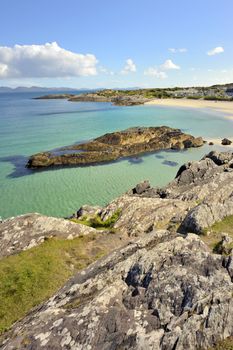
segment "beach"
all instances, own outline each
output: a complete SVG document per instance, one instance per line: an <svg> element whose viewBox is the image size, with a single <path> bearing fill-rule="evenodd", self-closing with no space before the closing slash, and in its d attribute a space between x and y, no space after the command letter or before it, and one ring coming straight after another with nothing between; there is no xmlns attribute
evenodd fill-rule
<svg viewBox="0 0 233 350"><path fill-rule="evenodd" d="M220 112L224 115L225 118L233 120L233 100L232 102L222 101L212 101L204 100L182 99L155 99L146 103L146 104L170 107L180 107L206 109L204 108L209 109Z"/></svg>

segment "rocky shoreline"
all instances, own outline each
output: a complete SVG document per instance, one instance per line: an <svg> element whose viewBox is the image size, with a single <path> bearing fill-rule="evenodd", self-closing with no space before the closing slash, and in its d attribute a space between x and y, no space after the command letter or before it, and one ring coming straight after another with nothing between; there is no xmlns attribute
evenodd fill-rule
<svg viewBox="0 0 233 350"><path fill-rule="evenodd" d="M179 129L175 129L165 126L159 127L136 127L103 135L89 142L63 147L54 151L38 153L30 157L26 166L29 168L40 168L54 166L64 166L73 165L77 166L103 163L104 162L114 161L120 158L139 155L139 154L157 151L165 149L174 149L179 150L194 147L198 147L202 146L204 142L200 136L196 138L190 135L184 133Z"/></svg>
<svg viewBox="0 0 233 350"><path fill-rule="evenodd" d="M93 92L83 93L78 95L68 94L51 94L38 97L34 99L54 99L65 98L69 101L76 102L109 102L117 106L127 106L140 105L155 99L174 99L186 98L194 100L221 101L233 101L232 93L233 89L233 84L225 84L223 85L216 85L208 87L193 87L181 88L177 87L171 88L160 88L125 90L120 90L106 89Z"/></svg>
<svg viewBox="0 0 233 350"><path fill-rule="evenodd" d="M130 95L124 94L124 92L116 92L112 90L104 90L104 91L85 93L77 95L69 94L51 94L38 97L34 98L37 100L41 100L46 99L44 100L57 99L66 99L71 102L109 102L117 106L129 106L140 105L145 103L151 100L141 95L136 92Z"/></svg>
<svg viewBox="0 0 233 350"><path fill-rule="evenodd" d="M212 151L200 160L184 164L179 170L174 180L163 188L152 188L147 180L141 183L104 207L83 206L72 217L72 221L47 217L36 214L29 214L3 221L0 225L0 245L2 257L30 250L34 246L39 246L48 239L61 239L74 240L78 237L96 234L96 240L103 243L108 237L109 251L121 247L75 275L52 297L33 310L1 337L0 343L3 350L18 349L94 349L129 349L180 350L209 349L225 339L230 342L233 335L233 232L228 223L229 231L214 233L213 225L226 219L233 225L233 152L220 153ZM98 227L105 227L105 231L99 231Z"/></svg>

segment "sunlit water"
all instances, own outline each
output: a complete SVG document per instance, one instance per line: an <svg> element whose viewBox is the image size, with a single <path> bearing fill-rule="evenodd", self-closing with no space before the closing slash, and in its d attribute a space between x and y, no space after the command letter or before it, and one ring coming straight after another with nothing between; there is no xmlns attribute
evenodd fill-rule
<svg viewBox="0 0 233 350"><path fill-rule="evenodd" d="M25 168L28 156L35 153L60 147L96 137L105 133L123 129L134 126L156 126L165 125L180 128L185 132L211 139L230 137L233 133L233 122L211 112L191 109L169 108L154 106L117 107L112 106L108 103L73 103L62 100L33 100L32 97L39 94L18 94L0 94L0 216L4 218L30 212L38 212L49 215L60 216L66 216L71 214L83 204L93 204L103 205L144 179L148 179L152 185L160 186L169 182L175 175L180 165L190 160L200 159L205 153L217 148L206 145L201 148L178 152L171 151L155 153L140 157L139 161L132 159L126 159L109 164L85 167L64 168L40 171L31 171Z"/></svg>

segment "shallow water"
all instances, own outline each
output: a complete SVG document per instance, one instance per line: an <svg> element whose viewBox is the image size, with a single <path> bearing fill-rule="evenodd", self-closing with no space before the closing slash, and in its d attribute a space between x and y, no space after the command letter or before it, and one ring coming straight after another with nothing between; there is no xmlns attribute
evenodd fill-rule
<svg viewBox="0 0 233 350"><path fill-rule="evenodd" d="M198 159L211 150L218 148L227 150L223 147L205 145L204 147L180 152L172 151L164 151L123 160L103 165L83 167L49 169L42 171L33 171L25 168L28 156L35 153L53 149L83 141L99 136L105 133L123 129L134 126L155 126L166 125L182 129L182 131L206 138L213 139L232 136L233 122L224 118L220 115L203 110L171 108L153 106L115 107L108 103L74 103L63 100L35 100L31 98L39 94L26 93L0 94L0 215L4 218L30 212L38 212L49 215L60 216L66 216L71 214L83 204L96 204L103 205L141 181L147 179L154 185L162 186L174 177L180 165L187 161Z"/></svg>

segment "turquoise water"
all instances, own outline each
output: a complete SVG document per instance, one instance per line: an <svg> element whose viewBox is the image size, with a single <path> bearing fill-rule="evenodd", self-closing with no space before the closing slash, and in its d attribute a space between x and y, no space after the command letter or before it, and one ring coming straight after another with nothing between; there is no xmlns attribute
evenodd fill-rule
<svg viewBox="0 0 233 350"><path fill-rule="evenodd" d="M0 216L4 218L30 212L38 212L49 215L60 216L66 216L71 214L83 204L96 204L103 205L144 179L148 179L154 185L164 185L174 177L180 165L189 160L198 159L214 148L207 145L198 149L191 149L183 152L165 151L140 157L141 162L134 163L128 159L109 164L78 168L68 168L38 171L31 171L25 168L28 156L37 152L48 150L96 137L108 132L124 129L133 126L152 126L167 125L173 127L180 128L187 133L208 138L232 137L233 123L219 115L206 111L187 109L169 108L153 106L117 107L112 106L108 103L73 103L62 100L35 100L31 98L37 94L10 93L12 94L0 94ZM178 165L169 166L163 162L172 161Z"/></svg>

